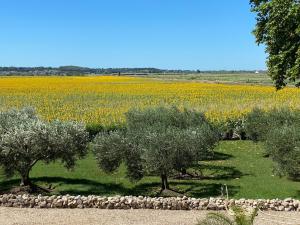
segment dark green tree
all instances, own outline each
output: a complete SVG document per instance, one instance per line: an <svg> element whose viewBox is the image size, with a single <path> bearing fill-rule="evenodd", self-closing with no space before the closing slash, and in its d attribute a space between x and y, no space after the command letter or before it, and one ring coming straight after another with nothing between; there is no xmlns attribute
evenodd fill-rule
<svg viewBox="0 0 300 225"><path fill-rule="evenodd" d="M288 82L293 82L296 86L300 86L300 0L250 0L252 11L257 14L257 21L255 30L253 32L256 38L257 44L264 44L266 47L266 53L268 54L267 65L269 74L274 81L276 88L280 89L286 86Z"/></svg>

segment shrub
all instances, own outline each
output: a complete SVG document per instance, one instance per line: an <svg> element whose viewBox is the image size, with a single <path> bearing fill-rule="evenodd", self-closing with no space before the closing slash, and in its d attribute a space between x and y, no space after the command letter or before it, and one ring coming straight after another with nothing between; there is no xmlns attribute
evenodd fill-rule
<svg viewBox="0 0 300 225"><path fill-rule="evenodd" d="M31 185L29 175L31 170L36 163L40 161L47 163L57 160L61 160L65 167L70 168L74 167L76 159L84 156L87 152L88 135L83 125L72 122L68 122L54 121L50 123L43 121L38 117L33 109L29 108L25 108L19 111L15 110L6 111L0 113L0 164L3 168L6 175L11 176L17 172L21 177L21 185Z"/></svg>
<svg viewBox="0 0 300 225"><path fill-rule="evenodd" d="M266 112L263 111L263 110L256 108L246 116L245 129L246 134L248 138L254 141L258 141L263 139L263 137L268 131L270 125L268 119Z"/></svg>
<svg viewBox="0 0 300 225"><path fill-rule="evenodd" d="M204 123L208 123L203 113L198 112L185 109L182 111L175 107L168 108L162 107L156 107L154 108L150 108L143 110L133 109L126 113L126 118L127 126L129 130L144 130L149 128L154 129L154 128L162 130L171 127L176 127L180 129L185 129L191 127L196 127L201 125Z"/></svg>
<svg viewBox="0 0 300 225"><path fill-rule="evenodd" d="M230 208L230 212L231 210L233 215L232 217L226 215L226 214L211 212L207 214L206 218L202 221L198 222L198 224L196 225L252 225L254 224L254 220L257 214L258 208L246 211L248 210L242 208L238 206L234 206Z"/></svg>
<svg viewBox="0 0 300 225"><path fill-rule="evenodd" d="M97 161L98 165L103 171L107 173L111 173L117 170L123 161L127 167L127 176L130 180L135 181L140 180L143 176L143 169L141 165L141 153L136 142L135 144L134 142L139 139L131 135L132 136L127 135L123 132L119 131L116 131L108 133L107 132L98 134L93 141L91 145Z"/></svg>
<svg viewBox="0 0 300 225"><path fill-rule="evenodd" d="M181 171L197 163L208 156L211 152L218 140L218 134L208 122L203 114L187 110L181 111L176 108L161 108L147 109L143 111L137 110L131 110L126 114L127 128L126 133L111 133L110 136L104 135L98 135L95 139L92 145L100 168L110 172L115 169L120 165L120 161L115 158L116 152L124 152L119 157L124 161L128 169L127 175L133 179L141 179L143 175L149 173L159 175L162 180L162 189L169 189L168 177L174 170ZM108 159L112 165L107 169L105 159L111 157L113 158Z"/></svg>
<svg viewBox="0 0 300 225"><path fill-rule="evenodd" d="M95 137L94 141L93 142L93 147L96 158L97 161L99 166L100 167L107 173L115 171L120 165L121 164L126 147L126 144L124 135L123 135L118 132L112 132L109 134L105 133L101 133Z"/></svg>
<svg viewBox="0 0 300 225"><path fill-rule="evenodd" d="M113 124L109 126L104 126L100 124L94 123L92 124L87 124L86 127L87 132L89 133L90 139L93 139L97 134L105 132L109 132L107 133L114 131L123 130L125 129L125 125L123 124Z"/></svg>
<svg viewBox="0 0 300 225"><path fill-rule="evenodd" d="M260 141L264 142L267 153L272 159L275 163L275 168L278 173L282 175L286 174L293 178L300 178L300 112L296 110L293 111L288 109L274 109L268 112L263 111L258 109L254 109L247 117L247 121L245 126L247 134L252 140L256 141Z"/></svg>
<svg viewBox="0 0 300 225"><path fill-rule="evenodd" d="M245 128L245 118L241 117L243 118L227 119L225 122L218 125L220 132L221 134L222 132L222 139L224 140L228 140L237 139L244 140L246 139Z"/></svg>
<svg viewBox="0 0 300 225"><path fill-rule="evenodd" d="M300 178L300 124L295 124L290 126L286 125L273 129L267 134L265 145L268 153L275 163L275 168L277 172L281 175L286 174L295 179Z"/></svg>
<svg viewBox="0 0 300 225"><path fill-rule="evenodd" d="M247 137L254 141L265 141L268 132L276 128L286 125L300 124L300 111L293 111L289 109L274 109L270 111L265 111L256 108L246 116L245 129Z"/></svg>

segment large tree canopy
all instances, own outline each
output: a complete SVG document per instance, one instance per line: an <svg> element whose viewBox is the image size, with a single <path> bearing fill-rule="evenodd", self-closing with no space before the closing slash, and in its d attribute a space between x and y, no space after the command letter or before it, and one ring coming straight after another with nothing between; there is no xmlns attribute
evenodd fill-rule
<svg viewBox="0 0 300 225"><path fill-rule="evenodd" d="M60 159L66 168L73 168L77 159L86 155L87 151L88 135L83 124L79 124L74 122L64 122L58 121L48 122L44 121L37 116L34 110L29 108L25 108L19 111L15 110L0 112L0 165L7 176L11 176L16 173L20 175L22 186L32 185L29 176L31 170L37 162L41 161L49 163Z"/></svg>
<svg viewBox="0 0 300 225"><path fill-rule="evenodd" d="M253 12L257 13L257 23L254 32L257 43L266 45L266 52L268 55L267 65L269 74L274 81L277 89L280 89L286 86L288 82L294 82L296 86L300 87L300 0L250 0Z"/></svg>

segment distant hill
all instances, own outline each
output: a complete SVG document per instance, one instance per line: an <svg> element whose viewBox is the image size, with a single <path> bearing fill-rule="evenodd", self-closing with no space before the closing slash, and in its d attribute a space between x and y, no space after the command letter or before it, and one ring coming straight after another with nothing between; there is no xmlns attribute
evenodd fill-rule
<svg viewBox="0 0 300 225"><path fill-rule="evenodd" d="M60 75L64 76L87 75L105 74L130 75L136 75L159 74L191 74L202 73L225 74L229 73L231 74L235 73L239 74L244 73L254 73L257 71L250 71L246 70L234 71L225 70L217 71L212 71L190 70L169 70L153 68L91 68L75 66L63 66L59 67L0 67L0 76L9 76L16 75L23 76L30 75L43 76ZM264 71L260 71L261 73L266 72Z"/></svg>

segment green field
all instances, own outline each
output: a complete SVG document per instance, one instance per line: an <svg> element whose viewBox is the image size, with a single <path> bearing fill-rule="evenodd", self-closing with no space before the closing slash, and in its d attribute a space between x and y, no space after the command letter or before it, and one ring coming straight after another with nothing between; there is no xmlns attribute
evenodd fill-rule
<svg viewBox="0 0 300 225"><path fill-rule="evenodd" d="M202 81L202 82L223 83L228 83L233 84L231 83L244 84L253 84L268 85L272 85L273 83L270 77L265 73L261 73L257 74L253 73L219 73L221 74L215 73L200 73L198 74L153 74L145 75L145 78L146 77L169 80L177 80L175 79L181 80Z"/></svg>
<svg viewBox="0 0 300 225"><path fill-rule="evenodd" d="M213 161L202 163L201 170L203 171L205 178L201 180L177 180L171 179L171 188L174 188L186 195L200 198L221 195L221 186L225 184L228 186L230 197L239 198L284 198L289 197L300 198L300 182L293 181L275 176L272 171L272 161L264 156L264 151L261 145L248 141L223 141L216 149L216 155ZM137 183L132 183L125 177L125 168L123 167L113 175L109 175L104 173L98 169L94 158L91 153L86 159L79 161L77 167L72 171L68 171L58 163L48 165L38 164L31 173L34 182L40 185L47 186L50 184L55 187L53 194L57 194L88 195L92 194L101 195L148 195L155 196L160 189L160 179L157 177L146 177ZM19 180L15 177L7 181L2 175L0 181L0 186L2 190L18 184ZM194 169L199 170L199 168Z"/></svg>

